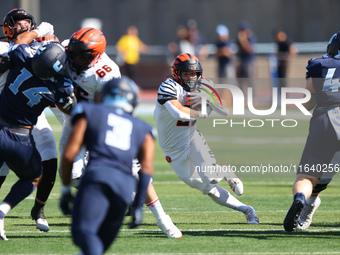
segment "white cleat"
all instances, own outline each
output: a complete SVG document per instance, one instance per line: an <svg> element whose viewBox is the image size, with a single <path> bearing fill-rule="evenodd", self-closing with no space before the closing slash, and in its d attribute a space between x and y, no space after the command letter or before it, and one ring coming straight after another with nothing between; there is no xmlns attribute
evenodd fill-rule
<svg viewBox="0 0 340 255"><path fill-rule="evenodd" d="M6 236L5 237L4 223L4 219L0 219L0 240L8 240Z"/></svg>
<svg viewBox="0 0 340 255"><path fill-rule="evenodd" d="M237 177L235 178L226 178L226 182L227 182L230 188L237 196L241 196L243 193L243 185L242 181L238 178Z"/></svg>
<svg viewBox="0 0 340 255"><path fill-rule="evenodd" d="M177 239L182 238L182 234L180 230L174 225L169 215L164 216L166 217L160 218L156 221L157 226L161 229L164 234L166 234L167 238L175 238Z"/></svg>
<svg viewBox="0 0 340 255"><path fill-rule="evenodd" d="M307 230L311 224L313 215L320 205L321 204L321 200L318 196L313 204L310 205L306 203L305 204L300 214L300 217L297 224L296 231Z"/></svg>
<svg viewBox="0 0 340 255"><path fill-rule="evenodd" d="M225 165L224 166L220 164L220 165L224 167L228 167L228 171L226 175L227 176L224 176L225 181L227 182L230 188L237 196L241 196L243 193L243 184L242 182L230 168L229 166Z"/></svg>
<svg viewBox="0 0 340 255"><path fill-rule="evenodd" d="M248 204L248 209L244 213L247 219L247 224L259 224L259 218L258 218L256 213L254 209L250 206Z"/></svg>
<svg viewBox="0 0 340 255"><path fill-rule="evenodd" d="M36 228L40 230L40 231L47 232L50 230L48 223L46 219L45 219L40 218L36 220Z"/></svg>

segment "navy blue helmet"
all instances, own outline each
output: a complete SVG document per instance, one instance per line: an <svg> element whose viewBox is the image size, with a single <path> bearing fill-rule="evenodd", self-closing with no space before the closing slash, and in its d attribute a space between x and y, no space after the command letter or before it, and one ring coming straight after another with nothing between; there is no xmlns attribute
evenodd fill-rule
<svg viewBox="0 0 340 255"><path fill-rule="evenodd" d="M340 31L339 31L331 37L327 46L327 53L329 57L335 57L336 55L340 55Z"/></svg>
<svg viewBox="0 0 340 255"><path fill-rule="evenodd" d="M32 69L36 76L43 80L48 80L55 76L59 72L65 67L66 63L67 55L63 46L59 43L51 43L39 47L32 60Z"/></svg>
<svg viewBox="0 0 340 255"><path fill-rule="evenodd" d="M126 76L122 76L121 78L113 79L107 82L104 86L101 92L101 98L103 103L120 108L122 108L125 112L132 113L137 104L137 98L138 88L135 82Z"/></svg>

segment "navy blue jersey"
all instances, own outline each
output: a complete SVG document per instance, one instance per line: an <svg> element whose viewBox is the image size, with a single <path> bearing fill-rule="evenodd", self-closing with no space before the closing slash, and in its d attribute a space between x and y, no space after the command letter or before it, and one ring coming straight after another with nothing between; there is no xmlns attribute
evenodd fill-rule
<svg viewBox="0 0 340 255"><path fill-rule="evenodd" d="M108 184L111 188L117 192L116 194L121 194L128 182L128 176L132 176L132 160L136 158L141 147L145 139L145 135L152 132L151 126L127 113L118 108L101 104L96 104L85 102L81 102L72 110L73 121L77 119L77 116L84 116L87 120L87 128L84 139L84 143L89 151L89 161L82 182L95 181ZM117 190L118 185L122 185L123 187ZM136 180L132 180L134 185ZM127 192L128 196L132 195Z"/></svg>
<svg viewBox="0 0 340 255"><path fill-rule="evenodd" d="M340 80L340 59L332 58L326 56L322 56L324 57L311 59L306 67L307 71L306 78L312 77L313 81L313 85L315 90L316 103L316 107L313 114L315 116L322 114L335 107L340 106Z"/></svg>
<svg viewBox="0 0 340 255"><path fill-rule="evenodd" d="M54 81L44 81L35 76L31 67L31 62L33 55L32 49L27 45L15 45L9 53L13 66L10 70L6 82L6 84L0 96L0 118L13 125L24 126L32 126L36 124L38 117L46 107L58 103L60 99L68 96L73 92L73 88L71 80L59 74L54 77Z"/></svg>
<svg viewBox="0 0 340 255"><path fill-rule="evenodd" d="M230 63L232 58L224 56L222 56L218 57L219 66L220 65L225 66L229 64ZM231 47L231 43L230 40L226 41L223 41L219 40L216 44L216 46L218 49L226 47L229 48Z"/></svg>

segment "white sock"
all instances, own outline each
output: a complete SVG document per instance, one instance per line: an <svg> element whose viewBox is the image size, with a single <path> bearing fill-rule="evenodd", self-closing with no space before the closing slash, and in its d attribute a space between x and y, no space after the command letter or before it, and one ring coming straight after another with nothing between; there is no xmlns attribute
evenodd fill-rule
<svg viewBox="0 0 340 255"><path fill-rule="evenodd" d="M310 205L314 204L319 194L317 195L311 195L306 201L307 204Z"/></svg>
<svg viewBox="0 0 340 255"><path fill-rule="evenodd" d="M156 220L162 217L166 216L166 213L165 213L161 204L158 197L146 205L150 210L153 214L156 219Z"/></svg>
<svg viewBox="0 0 340 255"><path fill-rule="evenodd" d="M208 194L209 197L215 202L221 205L238 211L245 212L248 208L248 206L241 202L233 196L226 190L216 185Z"/></svg>
<svg viewBox="0 0 340 255"><path fill-rule="evenodd" d="M4 214L5 215L12 209L10 205L8 203L4 202L3 201L0 205L0 212L1 210Z"/></svg>

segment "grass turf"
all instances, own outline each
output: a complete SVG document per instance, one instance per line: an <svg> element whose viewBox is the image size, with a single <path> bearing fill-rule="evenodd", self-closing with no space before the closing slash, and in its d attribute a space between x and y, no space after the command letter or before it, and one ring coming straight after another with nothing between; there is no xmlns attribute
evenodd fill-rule
<svg viewBox="0 0 340 255"><path fill-rule="evenodd" d="M179 240L167 239L156 225L153 215L145 207L144 225L135 230L128 230L126 224L130 219L126 218L120 234L106 254L254 254L340 254L340 219L339 201L340 182L336 177L321 196L322 203L315 215L309 231L289 233L284 232L282 224L284 217L292 202L292 186L295 174L285 174L241 173L245 191L239 200L254 207L260 219L260 225L248 225L243 214L216 204L208 197L182 183L164 159L161 150L157 147L155 165L154 185L164 209L171 217L173 221L183 232L183 238ZM263 165L297 165L302 152L308 129L308 120L299 120L299 125L294 128L269 127L257 128L239 128L221 127L213 130L208 119L199 128L205 135L219 162L235 165L238 169L242 166ZM42 233L35 229L35 225L29 216L34 202L35 192L23 201L5 217L5 229L9 241L0 241L0 254L75 254L80 251L72 242L70 231L70 218L62 215L58 207L60 180L59 176L45 209L45 213L51 228L50 232ZM0 192L0 196L4 197L17 178L11 171ZM55 132L57 141L60 134L61 129L52 116L49 120ZM228 185L222 181L219 185L230 191ZM152 118L145 118L149 122L154 124Z"/></svg>

